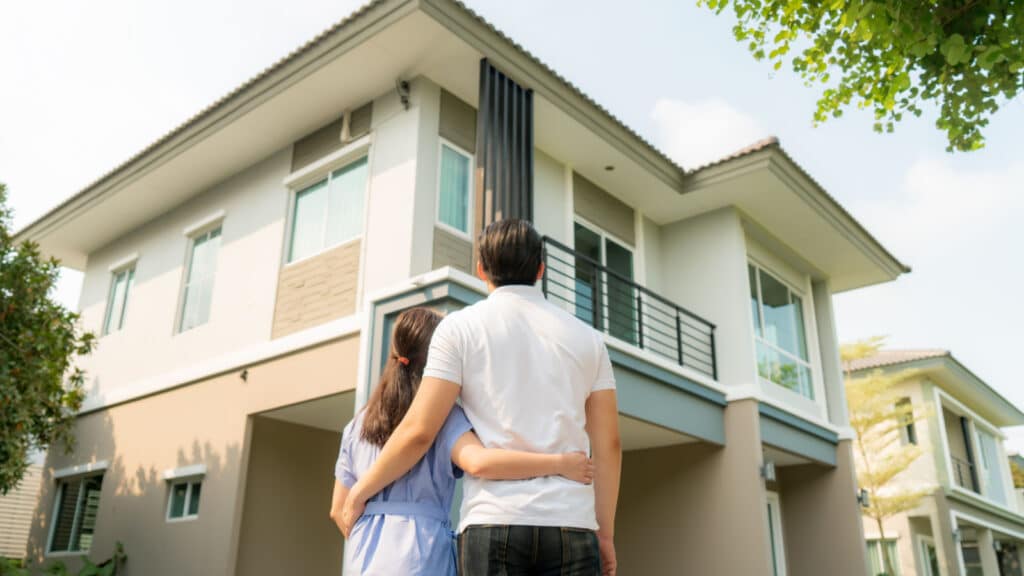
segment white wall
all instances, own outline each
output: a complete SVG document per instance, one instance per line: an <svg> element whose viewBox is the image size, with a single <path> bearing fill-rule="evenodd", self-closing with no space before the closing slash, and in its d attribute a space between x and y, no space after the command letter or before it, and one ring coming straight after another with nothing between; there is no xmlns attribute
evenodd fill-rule
<svg viewBox="0 0 1024 576"><path fill-rule="evenodd" d="M427 79L420 77L411 82L410 107L406 111L394 93L386 94L373 102L373 141L370 159L371 182L367 206L362 273L362 293L365 297L404 281L415 274L428 271L431 267L431 251L434 220L436 212L437 130L440 89Z"/></svg>
<svg viewBox="0 0 1024 576"><path fill-rule="evenodd" d="M111 277L108 267L129 255L137 252L135 279L128 299L124 329L99 338L95 352L81 363L89 375L91 394L103 395L142 378L215 357L270 338L277 278L283 243L283 227L289 193L281 182L290 170L290 146L186 203L88 256L80 302L83 327L100 335ZM225 213L208 323L177 334L177 318L183 283L184 263L191 243L182 230L222 209Z"/></svg>
<svg viewBox="0 0 1024 576"><path fill-rule="evenodd" d="M747 287L746 251L742 226L737 210L725 208L663 227L661 231L660 254L660 274L664 289L659 291L671 300L716 324L716 335L719 383L729 386L755 386L755 362ZM647 264L649 269L656 263L650 258Z"/></svg>
<svg viewBox="0 0 1024 576"><path fill-rule="evenodd" d="M539 232L569 246L573 245L572 228L572 202L571 191L567 187L571 182L571 173L564 164L540 150L534 148L534 224Z"/></svg>

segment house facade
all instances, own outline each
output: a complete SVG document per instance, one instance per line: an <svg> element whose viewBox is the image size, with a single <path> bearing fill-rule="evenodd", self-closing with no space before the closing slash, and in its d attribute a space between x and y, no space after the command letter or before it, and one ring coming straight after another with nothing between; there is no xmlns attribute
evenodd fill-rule
<svg viewBox="0 0 1024 576"><path fill-rule="evenodd" d="M451 0L377 0L318 36L18 233L85 274L80 304L83 326L100 334L97 350L82 363L90 376L89 395L76 422L77 450L49 455L29 546L30 557L41 562L87 554L101 560L123 541L131 574L328 574L341 570L342 540L327 516L340 430L366 398L385 360L391 323L401 310L419 304L451 311L486 297L484 286L471 275L476 231L497 218L528 217L545 237L547 272L538 290L605 334L617 379L625 455L616 532L622 574L862 575L867 568L832 306L832 294L890 281L907 271L771 139L701 169L686 172L561 77L467 8Z"/></svg>
<svg viewBox="0 0 1024 576"><path fill-rule="evenodd" d="M875 521L864 518L870 574L884 573L883 554L890 554L901 576L1019 576L1024 573L1024 512L1014 487L1002 428L1024 424L1024 414L944 350L885 350L870 358L853 362L850 367L855 375L879 370L908 375L897 387L899 402L909 402L919 419L899 428L899 443L919 445L924 453L894 480L894 486L930 490L917 508L885 520L885 541L881 540Z"/></svg>

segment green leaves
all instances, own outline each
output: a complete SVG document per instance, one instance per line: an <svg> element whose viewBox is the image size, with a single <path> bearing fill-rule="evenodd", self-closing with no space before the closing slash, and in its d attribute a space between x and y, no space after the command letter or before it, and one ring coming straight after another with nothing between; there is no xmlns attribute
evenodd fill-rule
<svg viewBox="0 0 1024 576"><path fill-rule="evenodd" d="M73 364L74 358L90 353L94 344L94 335L80 332L75 325L79 317L53 301L50 295L58 277L59 265L55 259L44 259L36 246L30 243L16 245L9 231L10 211L6 206L6 188L0 183L0 493L5 493L17 485L27 467L30 451L58 445L68 450L73 444L72 431L73 417L82 404L84 373Z"/></svg>
<svg viewBox="0 0 1024 576"><path fill-rule="evenodd" d="M972 151L985 145L982 131L1002 104L1020 95L1024 86L1024 0L931 0L927 2L906 2L902 0L828 0L821 2L801 2L797 0L697 0L719 13L731 5L737 21L732 32L758 60L767 58L776 71L784 67L787 53L801 51L787 63L808 85L829 84L821 93L813 116L816 123L838 116L851 104L874 111L876 131L891 131L907 112L919 117L926 102L939 112L935 126L946 133L949 150Z"/></svg>

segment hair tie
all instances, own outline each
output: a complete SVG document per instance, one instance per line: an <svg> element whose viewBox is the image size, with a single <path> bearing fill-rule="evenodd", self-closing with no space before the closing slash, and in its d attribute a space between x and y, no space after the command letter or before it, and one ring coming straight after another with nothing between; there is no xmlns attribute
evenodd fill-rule
<svg viewBox="0 0 1024 576"><path fill-rule="evenodd" d="M406 366L410 365L410 359L406 357L403 356L399 356L396 358L398 362Z"/></svg>

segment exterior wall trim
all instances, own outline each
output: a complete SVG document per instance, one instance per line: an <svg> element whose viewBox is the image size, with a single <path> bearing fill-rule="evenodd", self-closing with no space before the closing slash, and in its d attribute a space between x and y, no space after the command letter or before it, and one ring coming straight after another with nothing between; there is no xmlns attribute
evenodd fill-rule
<svg viewBox="0 0 1024 576"><path fill-rule="evenodd" d="M359 333L361 324L361 314L357 313L306 330L252 346L237 352L231 353L185 368L142 379L124 386L108 395L88 398L78 412L79 416L108 408L186 385L237 369Z"/></svg>
<svg viewBox="0 0 1024 576"><path fill-rule="evenodd" d="M677 389L722 407L727 406L726 395L716 390L710 389L681 375L673 373L650 363L646 360L639 359L614 348L609 348L609 355L613 364L619 365L671 386Z"/></svg>
<svg viewBox="0 0 1024 576"><path fill-rule="evenodd" d="M313 162L286 176L282 182L285 187L293 191L298 190L323 178L330 172L360 158L368 153L372 143L372 132L371 132L345 145L341 148Z"/></svg>
<svg viewBox="0 0 1024 576"><path fill-rule="evenodd" d="M194 477L204 476L207 472L207 466L204 464L196 464L177 468L165 470L162 475L163 480L171 480Z"/></svg>
<svg viewBox="0 0 1024 576"><path fill-rule="evenodd" d="M1019 525L1024 532L1024 516L1018 514L1010 510L992 502L979 495L973 493L956 487L944 489L944 493L949 500L978 509L1018 525ZM1023 536L1020 540L1024 540Z"/></svg>
<svg viewBox="0 0 1024 576"><path fill-rule="evenodd" d="M60 469L55 471L52 476L53 481L74 476L90 474L107 470L110 464L108 460L101 460L95 462L72 466Z"/></svg>
<svg viewBox="0 0 1024 576"><path fill-rule="evenodd" d="M838 435L834 433L774 407L759 403L758 407L761 438L762 443L832 466L837 466L837 457Z"/></svg>

